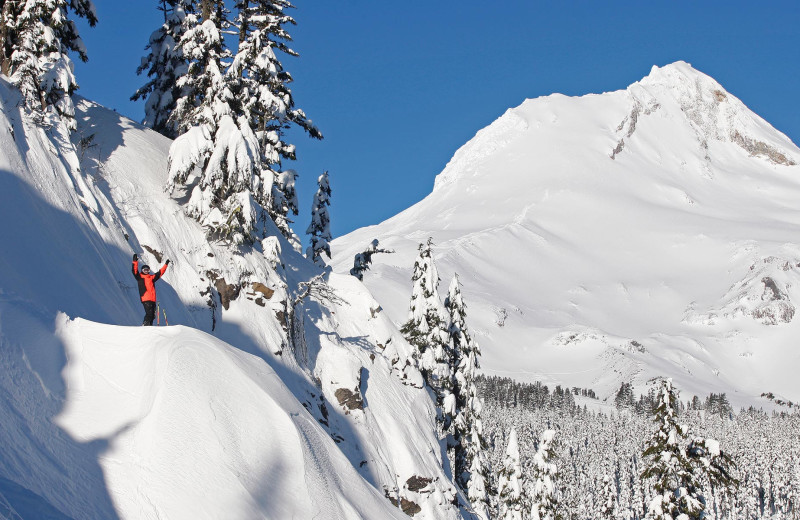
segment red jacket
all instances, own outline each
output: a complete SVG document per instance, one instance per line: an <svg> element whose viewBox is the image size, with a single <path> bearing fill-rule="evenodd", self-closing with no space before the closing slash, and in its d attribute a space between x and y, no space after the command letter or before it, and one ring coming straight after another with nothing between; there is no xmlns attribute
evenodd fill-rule
<svg viewBox="0 0 800 520"><path fill-rule="evenodd" d="M138 261L133 261L132 272L133 270L133 276L137 279L139 292L142 301L156 301L156 292L154 284L165 272L168 269L166 264L161 267L160 271L155 274L144 274L139 272L138 265Z"/></svg>

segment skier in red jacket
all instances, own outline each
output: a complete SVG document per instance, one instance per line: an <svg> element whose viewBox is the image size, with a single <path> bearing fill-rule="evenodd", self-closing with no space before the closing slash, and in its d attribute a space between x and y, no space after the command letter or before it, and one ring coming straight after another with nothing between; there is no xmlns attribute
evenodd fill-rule
<svg viewBox="0 0 800 520"><path fill-rule="evenodd" d="M149 266L143 265L140 272L138 265L138 255L134 253L133 258L132 272L138 283L138 287L141 301L145 311L145 314L142 326L152 326L155 318L156 306L156 293L154 284L165 272L171 260L167 259L165 263L156 274L151 274Z"/></svg>

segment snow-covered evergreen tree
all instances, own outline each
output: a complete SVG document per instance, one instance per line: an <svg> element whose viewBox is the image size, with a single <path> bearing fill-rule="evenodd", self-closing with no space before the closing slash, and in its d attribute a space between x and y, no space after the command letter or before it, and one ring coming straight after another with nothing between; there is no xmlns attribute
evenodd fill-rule
<svg viewBox="0 0 800 520"><path fill-rule="evenodd" d="M472 339L466 324L466 306L463 300L459 279L456 273L451 282L445 302L449 318L449 331L453 354L454 377L453 392L456 407L453 425L453 440L452 457L455 481L467 494L475 511L488 511L489 498L486 490L490 471L484 452L487 446L483 433L483 428L481 415L482 405L475 382L479 365L480 348Z"/></svg>
<svg viewBox="0 0 800 520"><path fill-rule="evenodd" d="M312 212L311 222L306 232L311 236L310 241L310 245L306 256L316 264L322 266L326 265L321 255L324 252L330 260L331 255L329 243L332 238L330 230L330 216L328 208L330 204L331 190L329 182L328 172L326 170L318 179L318 189L314 196L311 213Z"/></svg>
<svg viewBox="0 0 800 520"><path fill-rule="evenodd" d="M251 243L261 238L258 227L262 217L266 189L262 176L258 139L240 109L241 100L235 98L231 89L231 77L224 72L230 53L226 46L223 35L230 26L228 11L221 0L206 0L203 4L203 19L196 13L186 15L187 29L181 38L180 47L182 53L191 58L187 72L177 81L182 94L169 122L185 132L175 140L170 150L168 191L172 192L179 185L193 185L191 195L186 207L187 214L197 219L207 230L211 238L231 241L236 244Z"/></svg>
<svg viewBox="0 0 800 520"><path fill-rule="evenodd" d="M13 42L16 42L18 38L14 31L14 27L18 13L18 8L19 0L0 0L0 74L10 76L11 56L13 52Z"/></svg>
<svg viewBox="0 0 800 520"><path fill-rule="evenodd" d="M482 401L474 394L469 405L473 413L473 418L470 422L470 429L462 439L462 444L465 448L466 458L469 463L469 478L466 484L467 496L475 513L481 520L488 519L491 501L489 491L491 475L491 469L487 453L488 445L485 439L481 417L482 409Z"/></svg>
<svg viewBox="0 0 800 520"><path fill-rule="evenodd" d="M96 11L90 0L5 0L0 10L2 14L3 58L2 70L9 75L12 83L21 90L28 110L44 115L52 108L71 131L76 128L75 113L71 95L78 87L69 53L74 51L83 62L89 59L74 21L70 19L70 14L85 18L92 27L97 23Z"/></svg>
<svg viewBox="0 0 800 520"><path fill-rule="evenodd" d="M271 195L268 212L271 217L282 234L286 238L296 251L301 252L301 243L300 239L293 231L291 227L292 221L289 216L298 214L298 208L299 204L295 187L297 175L297 171L289 169L278 172L272 172L273 182L270 189Z"/></svg>
<svg viewBox="0 0 800 520"><path fill-rule="evenodd" d="M630 383L623 382L620 387L615 397L615 404L617 408L626 409L631 409L634 407L635 403L632 384Z"/></svg>
<svg viewBox="0 0 800 520"><path fill-rule="evenodd" d="M289 39L282 25L295 21L281 12L291 4L283 0L241 0L236 2L237 17L234 25L222 0L202 0L200 14L186 14L186 28L179 45L180 50L189 60L187 71L177 82L181 92L170 120L184 134L176 139L170 152L169 189L188 184L193 191L186 210L207 228L211 237L239 243L253 243L267 232L262 225L269 213L282 232L298 251L300 242L289 226L288 213L298 214L294 187L295 172L289 170L281 171L281 158L295 158L294 146L282 141L282 131L292 125L300 126L313 137L322 137L300 109L295 109L287 84L292 80L274 56L273 47L293 55L284 42ZM230 52L223 37L232 27L239 31L239 47L235 56Z"/></svg>
<svg viewBox="0 0 800 520"><path fill-rule="evenodd" d="M523 520L527 499L524 492L525 486L520 459L517 435L516 429L512 429L510 433L503 463L498 476L498 520Z"/></svg>
<svg viewBox="0 0 800 520"><path fill-rule="evenodd" d="M158 8L164 15L164 24L151 34L147 48L151 52L142 61L137 70L137 75L147 71L148 82L134 93L132 100L146 99L144 124L164 135L173 139L178 136L178 124L171 116L181 95L177 79L188 72L188 58L184 56L180 43L183 35L187 28L185 16L196 14L198 0L160 0Z"/></svg>
<svg viewBox="0 0 800 520"><path fill-rule="evenodd" d="M649 504L647 518L654 520L673 520L679 518L686 520L702 519L705 506L699 483L696 478L694 468L686 449L687 427L678 422L677 412L679 400L671 379L662 379L655 410L655 421L658 427L646 444L643 455L648 461L641 477L652 479L652 485L656 495Z"/></svg>
<svg viewBox="0 0 800 520"><path fill-rule="evenodd" d="M696 481L700 487L701 501L704 506L704 519L710 508L709 499L714 498L714 492L723 497L734 491L739 482L733 475L735 464L731 457L721 449L720 444L716 439L694 436L689 443L686 452L693 464Z"/></svg>
<svg viewBox="0 0 800 520"><path fill-rule="evenodd" d="M281 164L284 159L292 160L296 158L295 146L285 141L285 130L292 126L300 127L311 137L321 139L322 135L301 109L297 109L289 86L293 78L284 68L275 51L279 51L288 56L297 56L296 52L287 45L292 39L285 27L297 23L286 11L294 7L288 0L236 0L237 16L235 24L239 34L239 46L231 67L231 73L236 79L233 89L237 98L243 100L242 111L258 137L260 149L264 162L264 178L268 183L271 179L270 192L271 202L265 207L285 237L298 249L300 242L291 229L291 215L297 216L298 208L294 187L295 171L282 171Z"/></svg>
<svg viewBox="0 0 800 520"><path fill-rule="evenodd" d="M599 511L598 511L600 520L616 520L617 516L617 494L615 485L612 479L608 474L603 474L603 482L598 503L599 503Z"/></svg>
<svg viewBox="0 0 800 520"><path fill-rule="evenodd" d="M413 286L408 319L400 330L409 342L416 347L414 354L415 361L426 381L435 393L440 414L439 419L443 431L448 431L455 414L455 398L453 394L452 348L450 344L450 336L445 318L447 314L441 302L438 292L439 276L432 257L432 237L427 242L420 244L418 256L416 260L412 277Z"/></svg>
<svg viewBox="0 0 800 520"><path fill-rule="evenodd" d="M540 437L538 448L533 460L533 472L534 478L531 496L531 520L556 520L562 517L557 513L557 503L555 493L554 479L557 472L557 466L553 461L555 457L555 430L545 430Z"/></svg>
<svg viewBox="0 0 800 520"><path fill-rule="evenodd" d="M363 281L364 272L369 270L372 260L372 255L379 253L394 253L394 250L391 250L379 248L379 241L375 238L366 249L360 253L357 253L354 258L354 265L350 272L351 275L356 277L361 281Z"/></svg>

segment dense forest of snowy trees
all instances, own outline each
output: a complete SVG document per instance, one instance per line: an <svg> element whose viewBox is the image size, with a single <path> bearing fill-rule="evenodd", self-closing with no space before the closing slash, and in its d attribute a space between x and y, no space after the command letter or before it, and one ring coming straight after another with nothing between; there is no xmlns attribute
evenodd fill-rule
<svg viewBox="0 0 800 520"><path fill-rule="evenodd" d="M646 518L648 507L655 494L652 481L641 477L648 463L642 456L646 443L657 429L653 416L657 393L653 391L636 399L634 407L620 404L607 413L597 412L598 406L587 407L585 398L575 400L575 395L586 395L590 391L579 389L549 389L543 384L522 384L506 378L484 377L478 381L480 392L486 399L483 415L493 468L503 468L509 437L516 431L524 478L530 484L535 483L536 465L534 458L540 443L539 436L548 428L557 432L555 490L560 518L579 520L610 518L634 520ZM679 405L678 421L687 426L688 434L716 440L737 466L732 472L739 483L728 491L722 486L704 490L707 506L704 519L795 519L800 518L800 428L800 412L767 412L750 408L733 413L724 395L712 394L705 399L693 398Z"/></svg>

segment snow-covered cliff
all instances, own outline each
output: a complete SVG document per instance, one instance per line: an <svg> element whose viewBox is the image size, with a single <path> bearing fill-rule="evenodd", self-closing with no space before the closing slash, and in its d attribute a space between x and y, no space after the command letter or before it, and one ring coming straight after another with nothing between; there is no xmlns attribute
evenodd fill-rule
<svg viewBox="0 0 800 520"><path fill-rule="evenodd" d="M403 518L460 519L456 496L436 433L433 405L417 371L405 364L411 349L370 294L355 278L320 271L274 236L246 251L207 241L203 230L164 191L169 140L87 100L77 102L78 131L70 135L60 126L48 126L23 114L18 93L0 78L0 445L0 512L25 518L135 519L304 518ZM158 287L160 327L139 328L143 314L130 266L134 251L151 267L172 260Z"/></svg>

